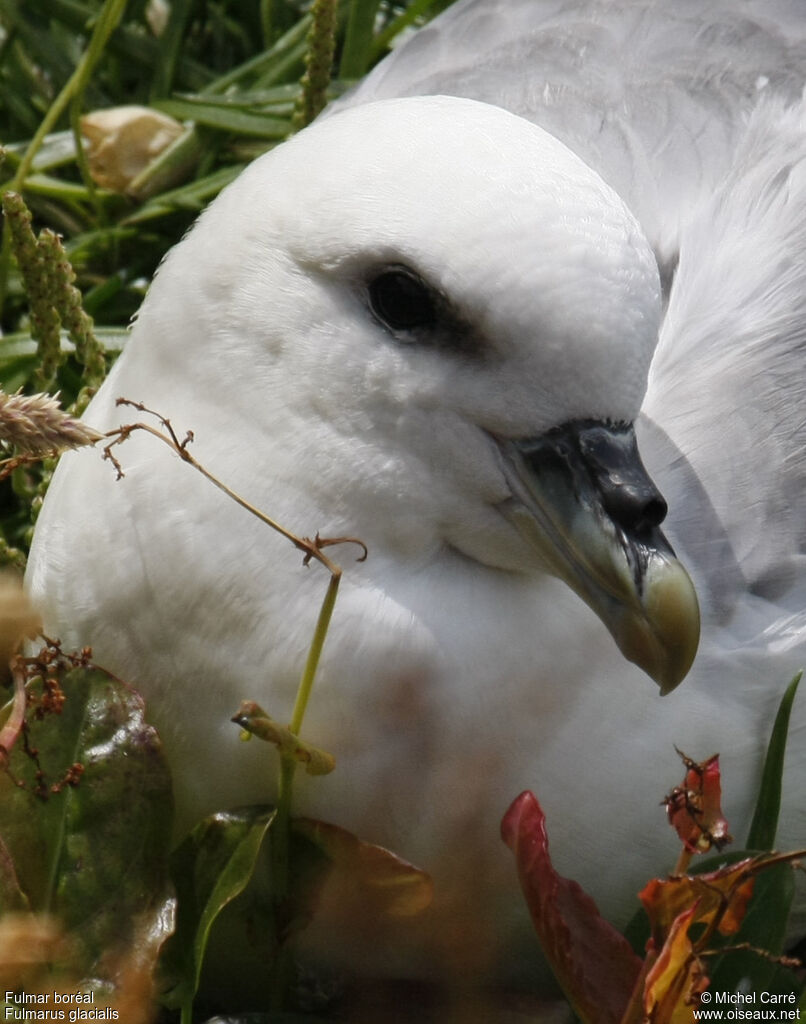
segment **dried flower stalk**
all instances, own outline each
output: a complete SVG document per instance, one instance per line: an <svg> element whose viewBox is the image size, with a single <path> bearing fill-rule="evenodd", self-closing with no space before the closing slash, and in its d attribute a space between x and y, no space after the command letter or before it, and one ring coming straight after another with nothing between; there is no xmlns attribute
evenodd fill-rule
<svg viewBox="0 0 806 1024"><path fill-rule="evenodd" d="M96 389L106 376L106 364L104 350L94 333L94 322L83 308L81 293L75 286L75 273L58 235L49 229L43 229L40 233L37 244L38 250L48 270L52 285L52 298L62 323L76 347L76 356L84 368L83 379L86 387Z"/></svg>
<svg viewBox="0 0 806 1024"><path fill-rule="evenodd" d="M62 325L76 346L76 357L83 367L84 387L77 403L79 413L105 377L106 365L103 347L95 335L92 318L84 311L80 291L74 286L75 274L58 235L49 229L43 229L37 238L33 233L31 213L19 193L8 192L3 195L3 209L10 232L14 251L30 303L31 333L38 345L39 366L35 378L36 386L44 391L53 387L58 369L64 359L61 347L61 329Z"/></svg>
<svg viewBox="0 0 806 1024"><path fill-rule="evenodd" d="M302 94L294 114L293 125L296 131L311 123L324 107L327 101L327 89L330 83L335 47L335 36L337 20L337 3L333 0L314 0L312 11L313 22L307 40L306 71L302 79Z"/></svg>
<svg viewBox="0 0 806 1024"><path fill-rule="evenodd" d="M21 195L15 192L6 192L3 196L2 205L14 252L30 303L31 335L37 342L37 352L39 363L35 376L36 386L44 390L51 387L62 359L60 337L60 319L51 297L52 277L49 267L44 260L32 228L32 216Z"/></svg>

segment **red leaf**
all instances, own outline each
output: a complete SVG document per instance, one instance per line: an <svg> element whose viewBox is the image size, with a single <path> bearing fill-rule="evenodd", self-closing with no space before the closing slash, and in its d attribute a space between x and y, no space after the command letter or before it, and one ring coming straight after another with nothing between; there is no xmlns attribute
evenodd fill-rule
<svg viewBox="0 0 806 1024"><path fill-rule="evenodd" d="M678 751L687 769L683 784L675 788L665 800L669 821L690 853L703 853L714 847L718 850L731 841L726 820L721 811L721 783L718 753L701 763L696 763Z"/></svg>
<svg viewBox="0 0 806 1024"><path fill-rule="evenodd" d="M594 902L577 883L558 875L551 864L543 811L534 795L528 791L521 794L511 805L502 822L502 837L515 855L520 881L540 943L557 979L577 1014L585 1024L617 1024L622 1018L641 969L641 962L624 938L600 915Z"/></svg>

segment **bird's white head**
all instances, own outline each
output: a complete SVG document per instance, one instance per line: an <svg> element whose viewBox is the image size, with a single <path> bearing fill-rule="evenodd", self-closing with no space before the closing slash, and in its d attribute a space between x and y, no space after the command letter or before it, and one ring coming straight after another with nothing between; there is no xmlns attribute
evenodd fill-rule
<svg viewBox="0 0 806 1024"><path fill-rule="evenodd" d="M678 628L697 603L678 578L678 562L654 538L665 507L638 460L631 429L643 396L660 318L660 289L655 259L637 223L618 196L591 169L547 132L497 107L449 97L422 97L369 104L328 117L254 163L212 205L162 267L139 318L115 385L121 390L127 375L154 383L156 357L168 396L176 400L176 381L208 409L248 409L253 436L271 438L271 489L303 492L332 527L408 557L429 558L438 547L452 547L471 559L504 571L548 570L568 580L605 620L625 652L668 686L684 674L693 655L690 627L671 673L659 666L677 641L657 638L654 620L626 640L622 606L647 619L647 603L663 606ZM244 426L221 413L221 436ZM548 436L551 453L533 443Z"/></svg>

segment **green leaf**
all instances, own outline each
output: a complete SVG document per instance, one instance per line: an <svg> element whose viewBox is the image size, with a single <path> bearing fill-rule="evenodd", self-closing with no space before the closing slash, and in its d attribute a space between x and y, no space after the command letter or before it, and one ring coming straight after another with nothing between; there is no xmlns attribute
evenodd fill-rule
<svg viewBox="0 0 806 1024"><path fill-rule="evenodd" d="M0 836L17 877L18 889L33 910L57 915L79 949L82 969L88 973L111 954L125 953L148 932L156 942L168 895L167 864L172 808L169 772L156 731L144 721L143 701L128 687L99 668L76 668L59 675L65 699L61 713L30 718L28 747L37 751L36 761L18 740L10 755L10 774L0 775ZM0 910L12 910L17 899L4 868L4 883L0 889ZM75 764L84 766L76 785L64 784L65 771Z"/></svg>
<svg viewBox="0 0 806 1024"><path fill-rule="evenodd" d="M644 907L639 905L623 930L623 934L633 951L642 959L645 955L647 941L650 937L651 931L649 921Z"/></svg>
<svg viewBox="0 0 806 1024"><path fill-rule="evenodd" d="M225 109L236 109L256 111L264 111L268 108L277 108L288 113L301 92L301 88L298 83L287 83L258 90L246 90L231 94L218 95L211 93L176 93L173 98L192 104L212 105Z"/></svg>
<svg viewBox="0 0 806 1024"><path fill-rule="evenodd" d="M756 878L753 896L741 928L729 944L747 942L756 949L778 955L784 951L787 934L787 923L795 892L794 870L790 864L780 864L761 872ZM800 987L792 972L750 951L733 951L715 959L710 966L711 987L713 991L735 991L743 979L749 979L752 991L787 992L798 992Z"/></svg>
<svg viewBox="0 0 806 1024"><path fill-rule="evenodd" d="M161 969L171 986L161 1000L168 1007L186 1006L193 998L198 988L204 956L212 926L223 908L244 890L253 875L263 840L276 812L273 808L259 806L218 813L201 821L171 855L170 867L176 890L178 905L175 933L164 946L161 956Z"/></svg>
<svg viewBox="0 0 806 1024"><path fill-rule="evenodd" d="M0 388L8 393L12 393L26 384L37 366L37 343L27 333L17 332L0 339ZM124 328L108 328L97 332L98 339L103 345L106 352L116 354L121 350L130 333ZM75 353L75 345L69 340L66 331L60 331L60 341L62 352Z"/></svg>
<svg viewBox="0 0 806 1024"><path fill-rule="evenodd" d="M769 851L774 848L781 802L781 784L791 709L802 674L798 672L788 686L783 697L775 720L766 755L759 794L746 845L749 850Z"/></svg>

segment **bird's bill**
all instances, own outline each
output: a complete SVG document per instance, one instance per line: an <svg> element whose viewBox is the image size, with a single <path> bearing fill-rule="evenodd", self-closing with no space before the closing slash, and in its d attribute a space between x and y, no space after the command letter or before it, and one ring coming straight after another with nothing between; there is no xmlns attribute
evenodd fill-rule
<svg viewBox="0 0 806 1024"><path fill-rule="evenodd" d="M699 640L699 608L693 584L658 526L667 508L641 462L632 426L585 422L560 427L537 439L499 442L506 474L513 496L503 509L541 559L546 570L564 581L585 601L606 625L624 656L647 672L658 684L663 695L671 691L685 677L695 657Z"/></svg>

